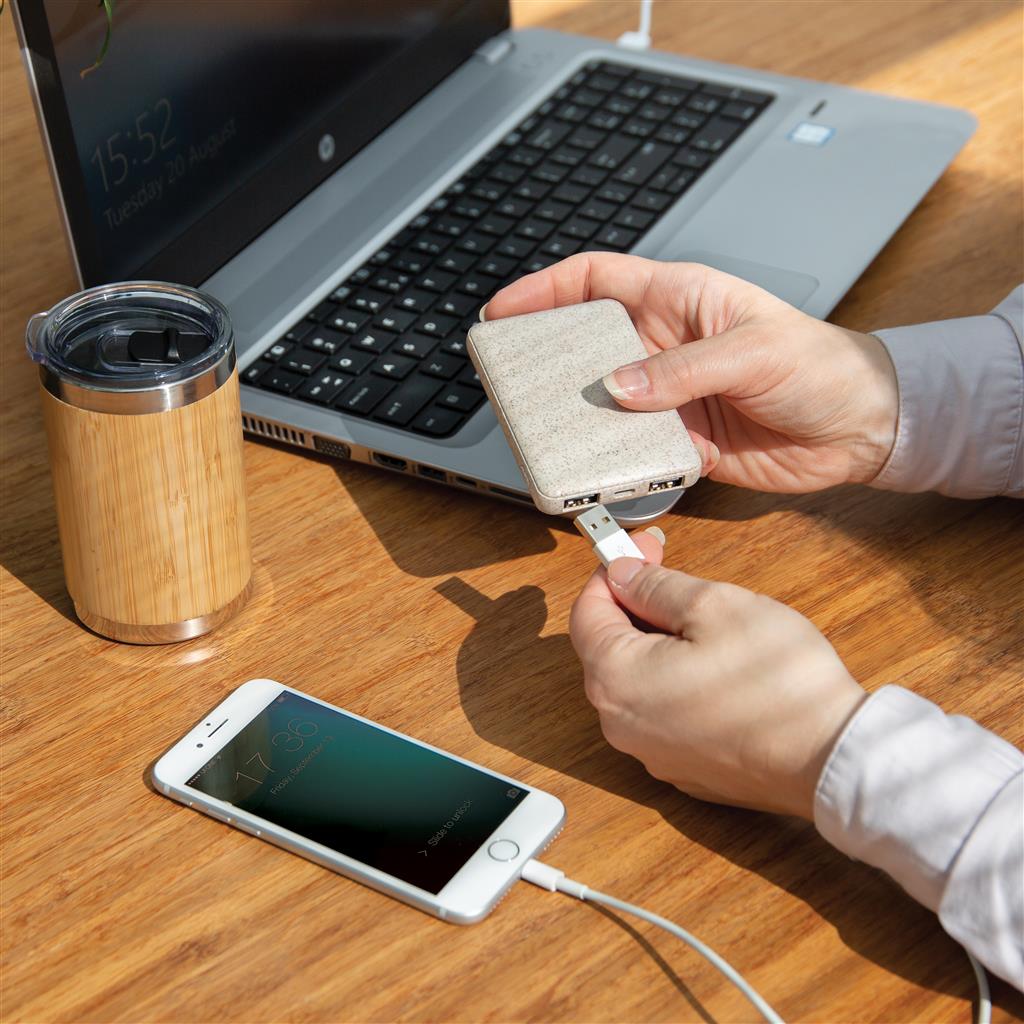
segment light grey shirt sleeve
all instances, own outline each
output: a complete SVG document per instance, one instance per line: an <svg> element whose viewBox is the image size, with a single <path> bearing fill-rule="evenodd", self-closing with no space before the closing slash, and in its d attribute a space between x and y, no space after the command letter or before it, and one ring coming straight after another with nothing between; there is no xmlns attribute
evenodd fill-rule
<svg viewBox="0 0 1024 1024"><path fill-rule="evenodd" d="M1019 287L988 315L873 331L883 343L895 367L899 392L899 411L896 440L890 456L871 486L905 493L932 490L955 497L978 498L999 495L1024 497L1024 314L1024 286Z"/></svg>
<svg viewBox="0 0 1024 1024"><path fill-rule="evenodd" d="M870 697L851 719L830 755L817 786L814 811L816 827L827 840L848 855L886 871L914 898L937 913L945 930L994 973L1024 990L1024 753L964 716L948 716L931 702L898 686L885 686Z"/></svg>

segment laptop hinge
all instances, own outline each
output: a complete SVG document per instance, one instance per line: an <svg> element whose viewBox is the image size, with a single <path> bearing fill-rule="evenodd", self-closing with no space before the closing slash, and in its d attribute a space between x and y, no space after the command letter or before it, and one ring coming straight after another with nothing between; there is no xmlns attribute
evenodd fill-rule
<svg viewBox="0 0 1024 1024"><path fill-rule="evenodd" d="M474 56L481 58L484 62L490 65L495 65L505 58L512 50L514 46L513 41L505 33L488 40L475 51Z"/></svg>

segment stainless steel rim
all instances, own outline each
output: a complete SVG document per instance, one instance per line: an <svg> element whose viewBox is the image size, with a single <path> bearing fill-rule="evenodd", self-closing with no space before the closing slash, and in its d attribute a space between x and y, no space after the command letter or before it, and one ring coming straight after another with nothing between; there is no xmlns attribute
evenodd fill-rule
<svg viewBox="0 0 1024 1024"><path fill-rule="evenodd" d="M118 622L90 612L75 603L75 611L82 623L95 633L122 642L144 645L168 644L188 640L210 632L234 616L248 600L253 586L253 577L251 573L247 583L236 597L221 608L205 615L174 623L158 624L139 624Z"/></svg>
<svg viewBox="0 0 1024 1024"><path fill-rule="evenodd" d="M233 345L219 362L197 377L167 385L141 390L111 390L86 387L59 377L44 365L40 367L40 377L43 387L56 398L74 407L90 411L119 415L134 415L163 412L190 405L215 392L233 373L236 361Z"/></svg>

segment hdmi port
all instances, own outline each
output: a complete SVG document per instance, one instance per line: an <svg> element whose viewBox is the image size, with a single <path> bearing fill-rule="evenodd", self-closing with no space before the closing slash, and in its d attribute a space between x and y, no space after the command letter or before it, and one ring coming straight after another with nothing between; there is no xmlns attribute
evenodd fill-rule
<svg viewBox="0 0 1024 1024"><path fill-rule="evenodd" d="M401 471L407 470L408 464L406 460L399 458L375 452L371 454L373 461L386 468Z"/></svg>

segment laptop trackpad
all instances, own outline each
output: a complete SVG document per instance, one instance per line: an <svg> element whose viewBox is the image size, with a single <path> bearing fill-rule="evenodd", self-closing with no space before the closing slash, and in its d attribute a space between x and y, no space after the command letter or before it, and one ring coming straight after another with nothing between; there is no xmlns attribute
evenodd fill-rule
<svg viewBox="0 0 1024 1024"><path fill-rule="evenodd" d="M799 308L807 301L819 286L819 281L813 276L706 250L687 250L675 251L675 247L669 243L658 254L658 258L701 263L755 284Z"/></svg>

